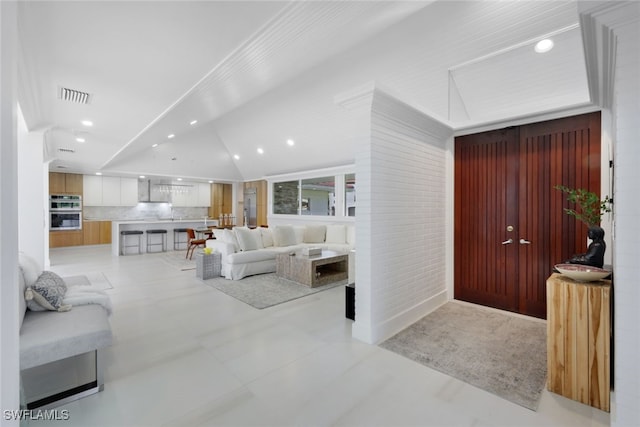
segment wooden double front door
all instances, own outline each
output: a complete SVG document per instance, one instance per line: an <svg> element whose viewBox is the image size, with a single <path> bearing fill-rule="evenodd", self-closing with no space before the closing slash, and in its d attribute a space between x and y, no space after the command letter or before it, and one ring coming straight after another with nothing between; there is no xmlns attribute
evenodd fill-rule
<svg viewBox="0 0 640 427"><path fill-rule="evenodd" d="M553 187L560 184L573 188L585 188L600 195L600 112L584 115L470 135L455 138L455 148L454 291L457 299L542 318L546 318L546 281L554 265L586 250L586 228L564 213L566 203L564 195Z"/></svg>

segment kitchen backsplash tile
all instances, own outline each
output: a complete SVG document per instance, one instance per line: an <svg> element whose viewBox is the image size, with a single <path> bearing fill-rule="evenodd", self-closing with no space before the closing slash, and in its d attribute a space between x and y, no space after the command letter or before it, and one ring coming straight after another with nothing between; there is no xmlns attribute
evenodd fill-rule
<svg viewBox="0 0 640 427"><path fill-rule="evenodd" d="M85 206L83 209L83 219L88 220L134 220L157 219L167 219L171 218L178 219L204 219L208 214L208 208L204 207L171 207L165 203L140 203L134 207L105 207Z"/></svg>

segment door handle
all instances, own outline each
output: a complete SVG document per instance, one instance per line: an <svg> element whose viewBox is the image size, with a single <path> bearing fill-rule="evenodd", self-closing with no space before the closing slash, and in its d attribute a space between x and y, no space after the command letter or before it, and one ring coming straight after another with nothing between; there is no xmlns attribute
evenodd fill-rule
<svg viewBox="0 0 640 427"><path fill-rule="evenodd" d="M522 238L519 241L520 244L523 245L527 245L531 244L531 242Z"/></svg>
<svg viewBox="0 0 640 427"><path fill-rule="evenodd" d="M513 238L512 240L511 238L507 240L502 242L502 245L505 245L513 243Z"/></svg>

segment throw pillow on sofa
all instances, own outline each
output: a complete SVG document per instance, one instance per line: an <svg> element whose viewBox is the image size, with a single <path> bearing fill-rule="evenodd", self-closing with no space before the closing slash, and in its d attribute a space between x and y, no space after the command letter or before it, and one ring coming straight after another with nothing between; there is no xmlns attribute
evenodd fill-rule
<svg viewBox="0 0 640 427"><path fill-rule="evenodd" d="M294 231L293 226L287 225L280 225L275 227L274 226L273 236L274 246L280 247L291 246L296 244L296 236Z"/></svg>
<svg viewBox="0 0 640 427"><path fill-rule="evenodd" d="M42 311L46 310L57 311L67 311L71 309L71 305L64 305L63 300L67 291L67 286L63 279L55 273L50 271L43 271L33 285L26 288L24 297L27 302L27 307L33 311Z"/></svg>
<svg viewBox="0 0 640 427"><path fill-rule="evenodd" d="M248 228L244 227L236 227L232 230L235 232L238 243L241 251L253 251L263 248L262 241L262 235L258 229L252 230Z"/></svg>
<svg viewBox="0 0 640 427"><path fill-rule="evenodd" d="M274 245L273 237L271 229L263 227L260 227L259 229L261 233L262 240L264 248L273 247Z"/></svg>
<svg viewBox="0 0 640 427"><path fill-rule="evenodd" d="M304 238L304 243L324 243L325 241L326 229L326 225L307 225L305 229Z"/></svg>
<svg viewBox="0 0 640 427"><path fill-rule="evenodd" d="M304 239L306 227L304 226L293 226L293 228L295 236L295 243L293 244L300 244L304 242Z"/></svg>
<svg viewBox="0 0 640 427"><path fill-rule="evenodd" d="M233 245L233 251L235 252L238 250L239 246L238 240L237 240L235 232L231 230L224 229L219 233L219 237L217 237L217 239L224 243L227 243Z"/></svg>
<svg viewBox="0 0 640 427"><path fill-rule="evenodd" d="M346 242L346 229L345 225L327 225L326 236L326 243L345 244Z"/></svg>

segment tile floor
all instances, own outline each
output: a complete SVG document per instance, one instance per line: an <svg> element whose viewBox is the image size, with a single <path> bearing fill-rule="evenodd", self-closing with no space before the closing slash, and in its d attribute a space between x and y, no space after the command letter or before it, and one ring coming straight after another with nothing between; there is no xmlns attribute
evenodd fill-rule
<svg viewBox="0 0 640 427"><path fill-rule="evenodd" d="M287 426L609 426L609 414L544 391L538 412L531 411L378 347L351 339L351 321L344 318L344 289L339 287L267 309L257 310L203 284L195 278L195 270L183 271L162 261L162 256L153 254L112 257L108 246L51 249L51 269L62 275L102 272L114 286L109 292L114 304L114 313L111 319L115 343L106 353L105 391L66 405L70 419L63 421L31 421L30 425L99 426L198 426L202 425L243 426L256 425Z"/></svg>

